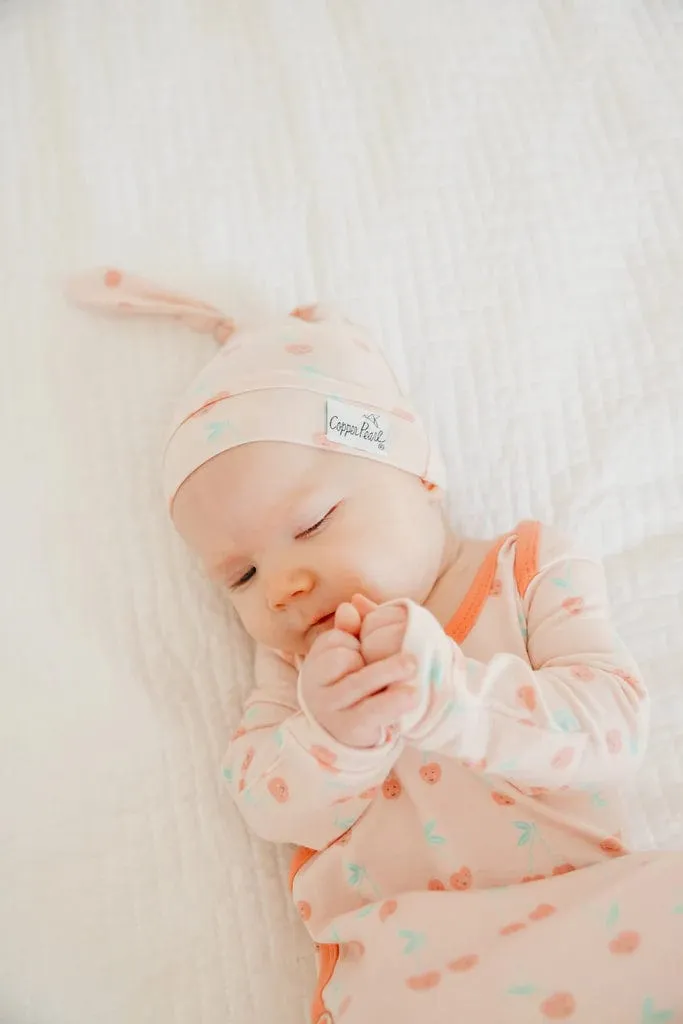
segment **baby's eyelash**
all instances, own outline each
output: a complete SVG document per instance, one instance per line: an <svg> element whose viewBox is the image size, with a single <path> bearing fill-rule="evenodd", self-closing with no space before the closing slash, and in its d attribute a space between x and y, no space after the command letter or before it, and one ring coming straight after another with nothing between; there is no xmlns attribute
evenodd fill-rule
<svg viewBox="0 0 683 1024"><path fill-rule="evenodd" d="M315 533L332 515L339 507L341 502L333 506L323 517L310 527L296 535L296 539L303 539Z"/></svg>
<svg viewBox="0 0 683 1024"><path fill-rule="evenodd" d="M238 580L231 584L231 588L233 590L245 585L247 583L253 578L256 573L256 569L254 566L250 566L242 576Z"/></svg>
<svg viewBox="0 0 683 1024"><path fill-rule="evenodd" d="M342 502L340 501L331 508L328 511L323 517L311 526L296 535L296 539L304 539L313 535L326 523L337 509L341 506ZM229 584L231 590L235 590L245 586L253 579L257 571L255 566L250 566L243 574L240 578Z"/></svg>

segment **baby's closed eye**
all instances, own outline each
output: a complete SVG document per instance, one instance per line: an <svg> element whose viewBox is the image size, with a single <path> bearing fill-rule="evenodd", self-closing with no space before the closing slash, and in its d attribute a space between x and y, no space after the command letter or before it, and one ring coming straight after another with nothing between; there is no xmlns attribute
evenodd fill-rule
<svg viewBox="0 0 683 1024"><path fill-rule="evenodd" d="M252 565L247 568L237 579L230 581L229 586L233 590L245 585L247 583L256 575L256 567Z"/></svg>
<svg viewBox="0 0 683 1024"><path fill-rule="evenodd" d="M296 534L296 540L304 539L316 533L328 522L340 506L342 502L339 502L334 505L320 518L310 526Z"/></svg>

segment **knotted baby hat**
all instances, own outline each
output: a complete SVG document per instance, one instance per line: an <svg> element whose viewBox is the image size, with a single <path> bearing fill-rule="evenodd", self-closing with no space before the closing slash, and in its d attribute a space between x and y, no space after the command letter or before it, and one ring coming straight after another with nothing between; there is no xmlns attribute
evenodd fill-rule
<svg viewBox="0 0 683 1024"><path fill-rule="evenodd" d="M363 329L321 306L299 307L286 316L242 326L211 305L165 289L120 270L108 269L80 275L67 283L67 295L80 306L99 308L113 313L157 316L179 321L198 332L212 335L221 348L180 397L174 412L163 457L163 488L170 507L181 484L199 467L227 449L258 441L280 441L349 454L388 464L422 478L428 484L445 487L445 475L439 454L406 394L401 389L389 365Z"/></svg>

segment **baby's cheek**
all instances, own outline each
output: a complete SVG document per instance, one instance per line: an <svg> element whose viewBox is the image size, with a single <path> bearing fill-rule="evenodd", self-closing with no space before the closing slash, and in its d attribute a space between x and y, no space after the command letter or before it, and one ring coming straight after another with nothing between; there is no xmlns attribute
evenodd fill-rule
<svg viewBox="0 0 683 1024"><path fill-rule="evenodd" d="M284 627L284 623L278 621L268 608L265 600L259 598L256 587L251 587L243 593L235 592L231 595L231 603L241 623L248 635L258 643L271 649L286 651L293 654L306 654L303 638L293 635Z"/></svg>
<svg viewBox="0 0 683 1024"><path fill-rule="evenodd" d="M364 566L365 592L379 604L401 598L411 599L421 605L433 587L436 575L431 566L425 564L411 552L406 552L404 544L388 551L385 547L381 552L369 550Z"/></svg>

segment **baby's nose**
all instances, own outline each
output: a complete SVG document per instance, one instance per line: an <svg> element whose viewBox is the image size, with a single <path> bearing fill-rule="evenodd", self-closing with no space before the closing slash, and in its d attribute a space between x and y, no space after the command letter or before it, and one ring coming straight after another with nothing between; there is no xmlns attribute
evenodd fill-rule
<svg viewBox="0 0 683 1024"><path fill-rule="evenodd" d="M310 593L315 585L315 579L313 573L306 569L291 569L272 575L268 582L267 593L268 604L271 610L278 611L286 609L293 601Z"/></svg>

